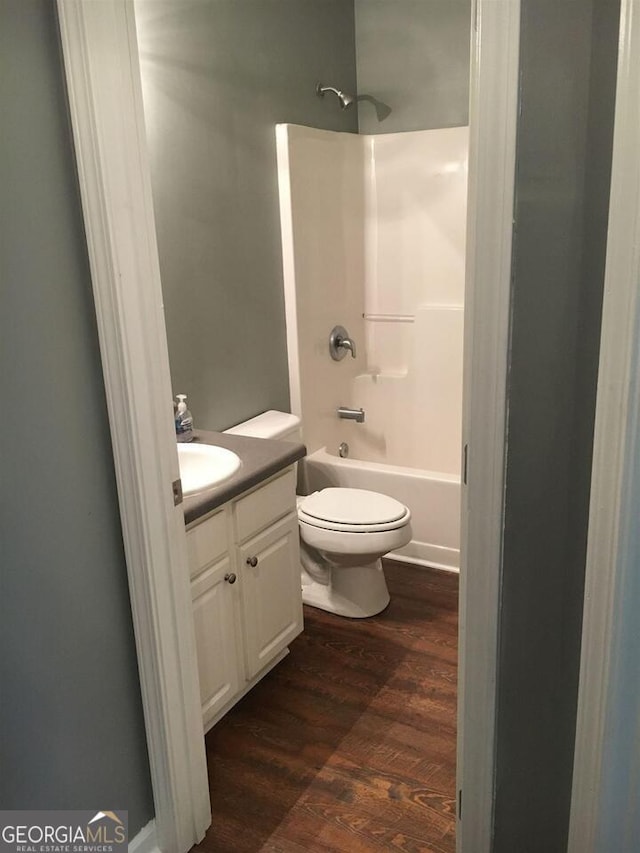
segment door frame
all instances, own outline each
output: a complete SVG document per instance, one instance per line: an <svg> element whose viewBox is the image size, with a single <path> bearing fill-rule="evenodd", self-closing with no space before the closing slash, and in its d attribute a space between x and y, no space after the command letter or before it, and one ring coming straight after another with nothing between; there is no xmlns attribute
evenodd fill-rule
<svg viewBox="0 0 640 853"><path fill-rule="evenodd" d="M181 508L174 506L172 484L179 476L171 403L172 396L144 122L133 0L57 0L71 117L96 310L127 565L156 815L156 845L167 853L184 853L202 837L211 820L187 565L186 540ZM517 102L520 0L474 0L472 19L471 118L463 427L466 479L462 497L458 789L468 791L458 825L457 847L465 853L490 853L493 807L497 634L504 507L504 469Z"/></svg>
<svg viewBox="0 0 640 853"><path fill-rule="evenodd" d="M587 550L581 660L568 853L598 850L606 840L598 837L605 824L610 781L605 763L605 749L608 738L617 739L628 762L628 778L640 779L640 751L637 744L636 720L612 724L617 717L617 679L626 678L628 700L640 701L636 657L630 670L615 672L623 659L621 643L629 642L629 619L637 621L637 614L625 609L626 591L631 588L633 573L638 571L632 556L637 544L637 497L640 493L640 468L637 461L640 444L640 161L640 9L636 0L622 0L606 266ZM636 638L636 654L640 649Z"/></svg>
<svg viewBox="0 0 640 853"><path fill-rule="evenodd" d="M172 484L179 479L167 344L145 133L133 3L128 0L58 0L57 9L96 313L127 568L155 810L155 824L145 838L145 849L159 848L168 853L183 853L201 840L211 820L183 511L174 501Z"/></svg>
<svg viewBox="0 0 640 853"><path fill-rule="evenodd" d="M463 444L462 508L459 637L457 792L457 853L489 853L492 844L495 791L495 733L498 639L504 520L505 464L507 445L507 384L510 332L513 228L519 83L520 0L478 0L474 3L471 56L469 183L467 233L462 440Z"/></svg>

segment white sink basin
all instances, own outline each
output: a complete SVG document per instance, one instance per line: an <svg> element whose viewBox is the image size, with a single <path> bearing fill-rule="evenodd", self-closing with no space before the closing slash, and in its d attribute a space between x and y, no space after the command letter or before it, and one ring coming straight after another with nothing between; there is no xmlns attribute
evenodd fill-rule
<svg viewBox="0 0 640 853"><path fill-rule="evenodd" d="M218 485L227 480L239 469L241 462L239 457L232 451L221 447L196 443L177 443L180 473L183 495L187 497L204 491Z"/></svg>

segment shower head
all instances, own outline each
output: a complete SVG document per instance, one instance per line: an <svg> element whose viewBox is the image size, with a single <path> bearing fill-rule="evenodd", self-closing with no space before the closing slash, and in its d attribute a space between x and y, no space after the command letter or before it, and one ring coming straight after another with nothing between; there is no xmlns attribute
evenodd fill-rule
<svg viewBox="0 0 640 853"><path fill-rule="evenodd" d="M354 97L343 92L340 91L337 93L340 100L341 106L342 109L346 109L354 103L355 99Z"/></svg>
<svg viewBox="0 0 640 853"><path fill-rule="evenodd" d="M338 89L330 86L324 86L318 82L315 89L316 93L319 97L324 97L325 92L332 92L338 97L342 109L345 110L354 103L355 99L353 96L349 95Z"/></svg>

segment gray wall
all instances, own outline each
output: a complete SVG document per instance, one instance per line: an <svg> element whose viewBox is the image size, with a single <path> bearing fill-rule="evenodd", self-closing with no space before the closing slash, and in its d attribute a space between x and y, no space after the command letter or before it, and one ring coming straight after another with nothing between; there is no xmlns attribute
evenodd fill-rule
<svg viewBox="0 0 640 853"><path fill-rule="evenodd" d="M355 92L354 14L351 0L136 0L146 116L173 388L175 393L187 393L197 428L220 429L270 408L288 409L289 402L274 125L287 122L343 131L358 131L356 110L341 111L334 98L319 99L313 91L317 80Z"/></svg>
<svg viewBox="0 0 640 853"><path fill-rule="evenodd" d="M0 393L5 409L1 430L0 595L0 807L5 809L128 808L132 834L154 816L125 567L86 249L68 121L54 5L50 0L2 0L0 7L0 112L3 118L0 139L0 287Z"/></svg>
<svg viewBox="0 0 640 853"><path fill-rule="evenodd" d="M495 846L495 853L559 853L566 850L572 775L593 428L608 206L619 5L618 0L583 0L560 3L555 0L523 0L521 34L521 113L518 124L516 191L516 230L513 265L512 353L510 371L504 565L500 629Z"/></svg>
<svg viewBox="0 0 640 853"><path fill-rule="evenodd" d="M358 92L359 96L359 128L361 133L381 133L458 126L468 124L471 0L355 0ZM376 109L370 98L374 98L392 110L389 114L382 108Z"/></svg>

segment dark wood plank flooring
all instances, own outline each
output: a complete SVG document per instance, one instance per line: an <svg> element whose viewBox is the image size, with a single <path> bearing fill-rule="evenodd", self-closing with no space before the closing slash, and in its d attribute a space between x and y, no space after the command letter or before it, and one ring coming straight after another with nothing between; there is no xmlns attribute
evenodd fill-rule
<svg viewBox="0 0 640 853"><path fill-rule="evenodd" d="M452 853L455 849L455 766L458 575L386 561L385 569L392 600L385 613L368 620L348 620L311 608L305 608L305 632L291 645L291 654L224 718L206 737L213 817L212 827L196 851L203 853L307 853L393 850L408 853Z"/></svg>

